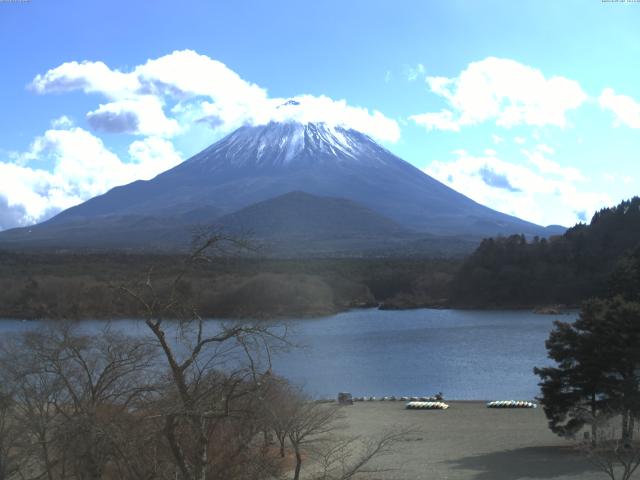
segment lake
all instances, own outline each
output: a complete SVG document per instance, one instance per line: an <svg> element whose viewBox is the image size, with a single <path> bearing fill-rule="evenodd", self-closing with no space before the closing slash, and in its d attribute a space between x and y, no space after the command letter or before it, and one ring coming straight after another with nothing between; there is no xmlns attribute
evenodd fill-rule
<svg viewBox="0 0 640 480"><path fill-rule="evenodd" d="M534 366L549 365L544 344L554 320L573 321L577 314L555 315L540 315L524 311L487 311L423 309L399 311L383 311L375 309L361 309L321 318L287 321L291 331L291 339L302 348L276 354L273 359L273 371L301 385L315 398L335 397L338 391L346 391L358 396L421 396L442 392L447 399L472 400L511 399L533 399L538 393L537 378L532 371ZM0 333L37 328L41 323L4 320L0 322ZM121 320L113 323L117 328L133 334L145 331L142 322L133 320ZM87 321L82 323L88 331L100 329L101 322Z"/></svg>

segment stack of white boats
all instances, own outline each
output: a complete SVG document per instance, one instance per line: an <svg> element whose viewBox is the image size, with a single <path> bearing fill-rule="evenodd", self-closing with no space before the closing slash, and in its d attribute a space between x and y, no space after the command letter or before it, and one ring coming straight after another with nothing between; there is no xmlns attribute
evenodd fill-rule
<svg viewBox="0 0 640 480"><path fill-rule="evenodd" d="M526 401L504 400L499 401L494 401L488 402L486 406L489 408L537 408L537 406L534 402Z"/></svg>
<svg viewBox="0 0 640 480"><path fill-rule="evenodd" d="M443 402L437 401L411 401L406 404L406 409L415 409L438 410L445 410L449 408L449 405Z"/></svg>

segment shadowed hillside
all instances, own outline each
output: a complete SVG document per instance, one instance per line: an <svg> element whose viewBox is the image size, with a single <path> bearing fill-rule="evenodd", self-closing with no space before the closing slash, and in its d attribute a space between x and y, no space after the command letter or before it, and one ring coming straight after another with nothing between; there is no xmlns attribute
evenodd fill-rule
<svg viewBox="0 0 640 480"><path fill-rule="evenodd" d="M612 208L602 209L594 215L589 225L579 224L568 230L564 235L545 239L536 238L529 242L522 236L499 237L484 240L478 248L463 264L452 285L452 302L457 305L488 307L524 307L555 304L576 305L587 298L606 295L609 285L609 280L612 273L619 265L625 254L640 245L640 198L635 197Z"/></svg>

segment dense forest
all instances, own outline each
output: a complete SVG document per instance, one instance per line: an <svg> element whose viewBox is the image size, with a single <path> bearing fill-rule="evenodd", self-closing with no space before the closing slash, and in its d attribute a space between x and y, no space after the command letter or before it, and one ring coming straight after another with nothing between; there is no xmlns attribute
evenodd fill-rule
<svg viewBox="0 0 640 480"><path fill-rule="evenodd" d="M190 269L180 283L181 294L202 316L263 318L268 317L325 315L352 308L385 305L389 308L442 304L446 302L449 283L459 265L459 260L382 258L300 259L269 259L254 257L227 256L213 258ZM150 273L157 289L167 288L183 268L185 257L180 255L163 255L112 253L23 253L0 251L0 318L123 318L141 315L140 306L121 293L121 287L145 281Z"/></svg>
<svg viewBox="0 0 640 480"><path fill-rule="evenodd" d="M621 282L621 277L637 266L638 251L633 252L640 244L640 198L635 197L612 208L602 209L594 215L589 225L579 224L567 230L566 234L548 239L534 238L531 242L519 235L485 239L471 256L466 259L451 285L450 299L454 305L470 307L509 307L520 308L547 305L560 305L575 306L587 298L607 296L611 288L611 281Z"/></svg>

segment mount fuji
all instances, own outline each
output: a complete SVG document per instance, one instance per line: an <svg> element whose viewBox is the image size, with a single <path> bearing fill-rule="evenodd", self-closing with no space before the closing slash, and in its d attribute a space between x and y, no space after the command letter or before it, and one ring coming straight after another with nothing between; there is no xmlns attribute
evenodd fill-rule
<svg viewBox="0 0 640 480"><path fill-rule="evenodd" d="M357 247L358 239L370 246L375 239L387 241L393 237L396 247L405 239L453 237L477 238L503 234L518 234L546 236L563 232L561 227L543 227L485 207L439 182L382 147L368 136L353 129L321 123L273 122L260 126L244 126L177 166L148 181L138 181L118 187L63 212L41 224L0 233L0 245L114 248L133 248L185 245L190 227L197 224L213 224L224 227L254 230L263 238L304 241L305 236L322 239L349 238L349 245ZM278 222L268 222L264 218L278 218Z"/></svg>

